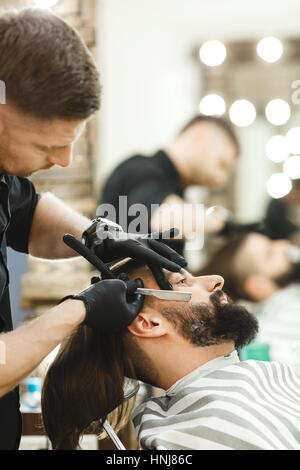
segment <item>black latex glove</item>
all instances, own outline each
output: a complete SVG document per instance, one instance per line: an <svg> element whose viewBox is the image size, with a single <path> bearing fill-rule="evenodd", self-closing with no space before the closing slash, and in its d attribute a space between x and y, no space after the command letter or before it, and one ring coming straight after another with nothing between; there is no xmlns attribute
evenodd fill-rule
<svg viewBox="0 0 300 470"><path fill-rule="evenodd" d="M139 235L114 232L106 232L106 239L99 240L95 234L95 230L90 236L86 236L86 246L100 258L103 262L111 262L119 259L123 257L129 257L142 263L150 266L151 265L166 269L173 272L179 272L181 268L187 266L186 260L179 254L163 242L173 238L179 233L178 229L172 229L164 232L158 232L147 235Z"/></svg>
<svg viewBox="0 0 300 470"><path fill-rule="evenodd" d="M173 288L167 277L167 276L163 269L157 266L151 265L149 265L149 269L150 269L160 289L167 290L173 290Z"/></svg>
<svg viewBox="0 0 300 470"><path fill-rule="evenodd" d="M83 324L91 328L98 329L104 332L113 333L120 331L132 323L143 307L144 297L140 294L134 294L137 288L143 287L143 283L141 279L125 282L121 280L117 279L99 281L99 278L92 278L92 285L81 292L77 294L66 297L60 302L62 302L70 298L83 301L86 307L86 316Z"/></svg>

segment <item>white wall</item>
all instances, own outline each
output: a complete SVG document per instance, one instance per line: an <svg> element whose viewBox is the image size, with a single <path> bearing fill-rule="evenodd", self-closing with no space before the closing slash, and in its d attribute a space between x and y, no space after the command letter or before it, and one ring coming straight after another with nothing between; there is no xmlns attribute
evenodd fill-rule
<svg viewBox="0 0 300 470"><path fill-rule="evenodd" d="M197 112L199 92L201 81L198 68L192 56L193 47L202 40L216 38L225 40L259 38L266 35L277 35L281 37L299 36L300 0L106 0L99 0L98 19L99 63L101 68L103 88L103 101L100 119L100 149L101 157L99 179L103 179L119 161L138 151L149 153L165 143L191 115ZM260 137L250 141L240 167L240 180L239 184L240 200L239 213L245 218L253 218L255 197L249 199L245 192L245 180L247 176L247 185L256 185L259 194L264 192L264 174L257 180L255 173L255 165L251 158L262 153L262 130L255 125L252 131L258 130ZM261 172L268 172L266 164L261 167Z"/></svg>

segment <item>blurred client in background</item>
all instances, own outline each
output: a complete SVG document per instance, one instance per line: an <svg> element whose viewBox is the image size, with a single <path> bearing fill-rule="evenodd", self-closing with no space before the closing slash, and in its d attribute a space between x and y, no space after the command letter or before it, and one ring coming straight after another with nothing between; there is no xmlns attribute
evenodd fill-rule
<svg viewBox="0 0 300 470"><path fill-rule="evenodd" d="M251 305L251 311L256 314L259 321L259 333L257 337L257 341L270 344L270 360L279 360L293 365L294 369L300 370L300 266L291 262L289 252L291 246L289 240L272 240L264 234L254 233L233 235L214 253L206 264L201 269L199 274L204 275L212 274L216 272L225 278L226 291L232 299L240 301Z"/></svg>
<svg viewBox="0 0 300 470"><path fill-rule="evenodd" d="M152 156L135 155L120 164L111 174L104 185L100 200L100 208L110 204L116 209L116 222L122 225L121 215L119 211L120 196L126 196L128 208L135 204L143 204L147 209L147 221L148 231L161 231L171 228L172 223L179 227L181 231L178 241L172 245L178 252L182 253L184 248L184 238L191 233L197 233L201 231L204 223L204 233L218 233L223 227L224 222L214 215L199 217L199 212L190 206L184 205L184 190L193 184L208 187L221 187L225 185L239 153L239 146L238 141L230 125L224 119L220 118L198 115L188 122L177 136L163 148L159 150ZM159 205L158 209L150 211L154 205ZM128 223L133 219L129 215Z"/></svg>

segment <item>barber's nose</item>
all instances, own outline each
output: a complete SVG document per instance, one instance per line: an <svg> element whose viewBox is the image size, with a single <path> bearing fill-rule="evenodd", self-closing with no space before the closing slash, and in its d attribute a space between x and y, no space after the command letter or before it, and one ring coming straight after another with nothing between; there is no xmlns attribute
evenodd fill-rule
<svg viewBox="0 0 300 470"><path fill-rule="evenodd" d="M205 276L201 277L201 279L206 290L211 293L222 289L224 284L224 279L222 276L216 275L212 275L210 276Z"/></svg>
<svg viewBox="0 0 300 470"><path fill-rule="evenodd" d="M67 147L69 148L62 149L53 153L49 159L49 161L53 164L58 166L65 167L69 166L72 160L72 147Z"/></svg>

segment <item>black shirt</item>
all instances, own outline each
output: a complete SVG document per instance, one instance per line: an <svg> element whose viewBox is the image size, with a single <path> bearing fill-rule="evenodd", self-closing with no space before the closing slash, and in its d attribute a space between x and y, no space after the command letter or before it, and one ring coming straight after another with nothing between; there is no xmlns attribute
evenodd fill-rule
<svg viewBox="0 0 300 470"><path fill-rule="evenodd" d="M172 162L164 151L160 150L155 155L148 157L140 155L136 155L121 163L112 173L106 182L100 200L101 205L98 214L100 216L105 217L118 223L122 226L125 231L130 232L140 229L140 233L150 233L151 205L160 205L169 195L173 194L183 197L183 192L180 186L180 175ZM170 246L182 254L184 244L180 241L170 242ZM147 209L146 213L147 217L139 217L140 209L136 204L142 204ZM104 205L111 204L115 210L115 215ZM140 227L133 221L141 221ZM153 211L156 207L152 207Z"/></svg>
<svg viewBox="0 0 300 470"><path fill-rule="evenodd" d="M0 333L10 332L13 327L11 314L9 284L9 275L7 267L7 246L23 253L28 253L28 247L29 237L34 211L38 200L38 196L32 184L29 180L17 177L7 176L0 183ZM0 399L0 450L13 450L18 448L21 435L21 417L19 409L19 396L18 387Z"/></svg>

